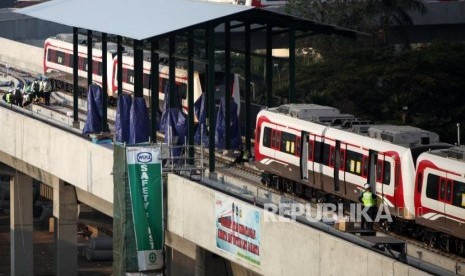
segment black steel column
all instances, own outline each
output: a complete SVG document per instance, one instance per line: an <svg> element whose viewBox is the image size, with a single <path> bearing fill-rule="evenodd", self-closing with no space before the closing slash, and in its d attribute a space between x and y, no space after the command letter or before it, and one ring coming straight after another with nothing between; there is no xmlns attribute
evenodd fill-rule
<svg viewBox="0 0 465 276"><path fill-rule="evenodd" d="M296 102L295 89L295 29L293 28L292 27L289 33L289 103L294 103Z"/></svg>
<svg viewBox="0 0 465 276"><path fill-rule="evenodd" d="M151 124L152 128L151 135L151 141L156 142L157 140L157 132L158 128L157 121L159 109L159 55L157 51L159 46L159 41L151 41L151 70L150 74L151 94Z"/></svg>
<svg viewBox="0 0 465 276"><path fill-rule="evenodd" d="M102 106L102 131L105 132L109 132L109 129L107 115L108 91L108 76L107 67L108 63L107 50L107 35L106 33L102 33Z"/></svg>
<svg viewBox="0 0 465 276"><path fill-rule="evenodd" d="M215 169L215 133L216 121L215 94L215 34L213 26L209 25L207 28L207 45L208 67L208 76L207 93L208 103L209 135L209 171L214 173Z"/></svg>
<svg viewBox="0 0 465 276"><path fill-rule="evenodd" d="M266 39L266 66L265 70L266 74L266 106L268 107L272 107L273 103L272 98L272 92L273 70L273 64L272 49L273 51L272 42L272 26L268 25L267 24Z"/></svg>
<svg viewBox="0 0 465 276"><path fill-rule="evenodd" d="M227 150L231 149L231 127L230 129L231 115L230 105L231 99L231 67L230 69L231 63L230 54L231 50L230 45L230 22L226 22L224 27L225 43L225 53L224 51L225 57L225 114L225 146ZM237 85L239 84L234 84Z"/></svg>
<svg viewBox="0 0 465 276"><path fill-rule="evenodd" d="M92 32L91 30L87 30L87 75L88 85L89 87L92 83L93 79L93 56L92 47L93 45L92 40L93 42L92 36Z"/></svg>
<svg viewBox="0 0 465 276"><path fill-rule="evenodd" d="M194 37L193 30L190 30L188 34L188 94L187 99L188 97L188 130L189 160L189 164L194 164L194 157L195 153L193 145L195 144L194 137L195 134L194 129L194 71L194 63L193 59L194 51Z"/></svg>
<svg viewBox="0 0 465 276"><path fill-rule="evenodd" d="M79 127L78 108L79 84L78 81L78 28L74 27L73 27L73 125Z"/></svg>
<svg viewBox="0 0 465 276"><path fill-rule="evenodd" d="M251 123L251 91L250 87L251 79L251 36L250 23L245 24L245 106L246 104L245 111L245 135L246 149L249 153L251 149L251 137L250 133Z"/></svg>
<svg viewBox="0 0 465 276"><path fill-rule="evenodd" d="M177 100L175 72L176 68L175 69L176 63L175 56L175 37L176 36L172 35L169 38L169 90L169 107L172 108L178 107L176 101Z"/></svg>
<svg viewBox="0 0 465 276"><path fill-rule="evenodd" d="M133 43L134 53L134 96L137 97L143 97L143 57L142 42L139 40L134 39Z"/></svg>
<svg viewBox="0 0 465 276"><path fill-rule="evenodd" d="M122 38L121 36L117 36L117 80L118 92L118 96L122 94L122 54L123 50L122 43Z"/></svg>

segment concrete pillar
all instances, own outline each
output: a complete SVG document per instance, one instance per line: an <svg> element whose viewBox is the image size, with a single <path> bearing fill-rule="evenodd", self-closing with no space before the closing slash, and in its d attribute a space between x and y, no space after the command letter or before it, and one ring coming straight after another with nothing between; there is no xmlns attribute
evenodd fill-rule
<svg viewBox="0 0 465 276"><path fill-rule="evenodd" d="M196 246L196 255L195 272L195 276L203 276L207 275L205 273L206 255L206 250L199 246Z"/></svg>
<svg viewBox="0 0 465 276"><path fill-rule="evenodd" d="M77 275L78 266L77 253L77 227L78 209L75 189L74 186L65 184L61 179L53 179L53 214L55 218L55 271L56 275Z"/></svg>
<svg viewBox="0 0 465 276"><path fill-rule="evenodd" d="M11 251L11 275L33 275L33 226L32 203L32 178L21 173L17 173L10 179L10 229Z"/></svg>

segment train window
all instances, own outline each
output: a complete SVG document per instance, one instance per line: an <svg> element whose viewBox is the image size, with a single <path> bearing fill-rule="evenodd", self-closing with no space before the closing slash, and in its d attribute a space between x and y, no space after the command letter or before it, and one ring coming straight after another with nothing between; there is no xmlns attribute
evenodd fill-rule
<svg viewBox="0 0 465 276"><path fill-rule="evenodd" d="M282 132L281 135L281 140L280 151L292 154L294 154L295 150L295 140L296 136L293 134Z"/></svg>
<svg viewBox="0 0 465 276"><path fill-rule="evenodd" d="M73 56L72 54L65 54L64 57L64 65L66 65L68 67L73 67L73 61L74 63Z"/></svg>
<svg viewBox="0 0 465 276"><path fill-rule="evenodd" d="M340 149L340 158L339 169L341 170L345 170L345 156L346 150L344 149Z"/></svg>
<svg viewBox="0 0 465 276"><path fill-rule="evenodd" d="M382 183L388 185L390 184L391 172L391 163L387 161L384 161L383 164L383 179Z"/></svg>
<svg viewBox="0 0 465 276"><path fill-rule="evenodd" d="M441 178L440 181L440 193L439 198L440 200L444 200L445 199L446 183L446 182L444 178Z"/></svg>
<svg viewBox="0 0 465 276"><path fill-rule="evenodd" d="M275 140L275 144L273 146L274 149L280 150L281 140L281 131L275 130L275 135L274 135Z"/></svg>
<svg viewBox="0 0 465 276"><path fill-rule="evenodd" d="M87 58L81 57L80 56L78 62L79 70L81 70L87 72L88 70Z"/></svg>
<svg viewBox="0 0 465 276"><path fill-rule="evenodd" d="M128 69L127 70L127 83L132 84L134 84L134 70Z"/></svg>
<svg viewBox="0 0 465 276"><path fill-rule="evenodd" d="M57 58L56 62L59 64L64 65L65 57L65 53L61 52L58 52L57 50L56 54Z"/></svg>
<svg viewBox="0 0 465 276"><path fill-rule="evenodd" d="M421 193L422 185L423 178L423 174L422 173L418 173L417 178L417 193Z"/></svg>
<svg viewBox="0 0 465 276"><path fill-rule="evenodd" d="M264 128L263 141L263 146L270 148L271 148L271 132L272 134L271 128L267 127Z"/></svg>
<svg viewBox="0 0 465 276"><path fill-rule="evenodd" d="M313 159L314 146L314 142L313 140L309 140L308 143L308 159L312 161Z"/></svg>
<svg viewBox="0 0 465 276"><path fill-rule="evenodd" d="M315 141L314 144L314 156L313 160L316 162L321 163L321 151L322 143L318 141Z"/></svg>
<svg viewBox="0 0 465 276"><path fill-rule="evenodd" d="M99 76L103 75L102 74L102 62L96 61L94 59L93 64L93 74L95 74Z"/></svg>
<svg viewBox="0 0 465 276"><path fill-rule="evenodd" d="M455 206L462 207L460 208L465 208L465 183L457 181L453 181L453 195L452 204Z"/></svg>
<svg viewBox="0 0 465 276"><path fill-rule="evenodd" d="M361 172L362 154L352 151L348 150L346 152L346 171L348 171L350 173L358 175L361 175Z"/></svg>
<svg viewBox="0 0 465 276"><path fill-rule="evenodd" d="M143 88L148 89L149 89L149 75L147 74L143 74Z"/></svg>
<svg viewBox="0 0 465 276"><path fill-rule="evenodd" d="M367 156L363 156L362 161L362 168L363 166L362 172L362 176L367 177L368 175L368 160Z"/></svg>
<svg viewBox="0 0 465 276"><path fill-rule="evenodd" d="M296 149L295 154L296 156L300 156L301 150L301 139L300 137L296 137Z"/></svg>
<svg viewBox="0 0 465 276"><path fill-rule="evenodd" d="M179 90L178 90L180 93L180 95L183 100L186 100L187 98L187 85L186 83L182 83L178 82L176 83L177 85Z"/></svg>
<svg viewBox="0 0 465 276"><path fill-rule="evenodd" d="M335 157L335 148L332 146L330 146L330 155L329 164L327 164L331 167L334 167Z"/></svg>
<svg viewBox="0 0 465 276"><path fill-rule="evenodd" d="M128 70L127 68L123 68L122 71L122 82L127 83L128 81L127 77L128 75ZM86 69L87 71L87 68Z"/></svg>
<svg viewBox="0 0 465 276"><path fill-rule="evenodd" d="M331 153L330 149L330 145L326 144L327 143L322 143L323 147L322 160L323 158L322 162L323 164L329 166L330 164Z"/></svg>
<svg viewBox="0 0 465 276"><path fill-rule="evenodd" d="M376 173L376 181L381 182L383 178L383 160L377 160Z"/></svg>
<svg viewBox="0 0 465 276"><path fill-rule="evenodd" d="M439 181L439 176L431 174L429 174L427 178L426 189L426 196L431 199L437 200L438 199Z"/></svg>
<svg viewBox="0 0 465 276"><path fill-rule="evenodd" d="M47 61L51 61L56 62L55 57L56 59L56 51L51 49L48 49L47 54ZM53 59L52 57L53 55Z"/></svg>
<svg viewBox="0 0 465 276"><path fill-rule="evenodd" d="M447 180L446 196L446 200L447 202L451 202L452 188L452 180Z"/></svg>

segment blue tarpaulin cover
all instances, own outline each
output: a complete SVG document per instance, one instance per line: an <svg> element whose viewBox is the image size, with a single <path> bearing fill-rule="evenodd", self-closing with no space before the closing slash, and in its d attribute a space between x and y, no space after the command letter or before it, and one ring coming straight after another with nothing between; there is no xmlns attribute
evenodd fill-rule
<svg viewBox="0 0 465 276"><path fill-rule="evenodd" d="M237 111L237 105L234 101L230 101L230 126L231 132L230 130L231 140L231 149L240 149L242 145L241 135L240 128L238 120ZM226 98L222 97L220 106L218 110L216 129L215 138L215 147L219 149L223 149L226 147L225 134L225 124L226 126L225 117L225 99Z"/></svg>
<svg viewBox="0 0 465 276"><path fill-rule="evenodd" d="M149 142L150 132L150 123L148 111L146 105L144 98L140 97L134 97L133 103L130 110L130 115L129 140L128 144L133 144L145 142Z"/></svg>
<svg viewBox="0 0 465 276"><path fill-rule="evenodd" d="M204 147L207 147L209 142L207 134L206 117L206 103L207 105L206 98L206 93L203 93L195 103L194 105L194 109L196 116L198 119L198 124L194 139L195 144L201 144L202 141Z"/></svg>
<svg viewBox="0 0 465 276"><path fill-rule="evenodd" d="M164 142L170 145L176 146L179 145L183 145L186 143L187 129L187 119L184 113L180 109L176 108L168 108L163 112L162 117L163 125L160 125L161 130L164 132ZM179 156L182 152L182 148L174 148L172 152L172 156Z"/></svg>
<svg viewBox="0 0 465 276"><path fill-rule="evenodd" d="M103 109L102 94L102 90L100 86L95 84L89 85L87 96L87 116L85 125L83 129L83 134L98 133L102 132L102 119Z"/></svg>
<svg viewBox="0 0 465 276"><path fill-rule="evenodd" d="M130 135L130 113L131 109L132 101L131 95L127 94L123 94L118 97L116 116L115 119L115 141L122 143L128 143Z"/></svg>

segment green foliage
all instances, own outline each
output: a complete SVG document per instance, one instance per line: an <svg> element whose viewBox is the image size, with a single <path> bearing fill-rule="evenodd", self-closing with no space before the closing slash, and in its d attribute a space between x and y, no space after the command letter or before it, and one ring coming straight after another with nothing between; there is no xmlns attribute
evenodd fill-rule
<svg viewBox="0 0 465 276"><path fill-rule="evenodd" d="M399 53L390 48L377 48L354 50L320 62L298 69L297 82L296 86L298 102L311 102L336 106L344 112L354 114L358 116L380 122L402 123L403 108L407 107L407 124L438 132L444 141L453 142L455 138L455 123L465 124L465 109L463 91L465 84L465 68L463 64L465 60L465 48L463 44L436 42L429 46L411 50L407 50Z"/></svg>

